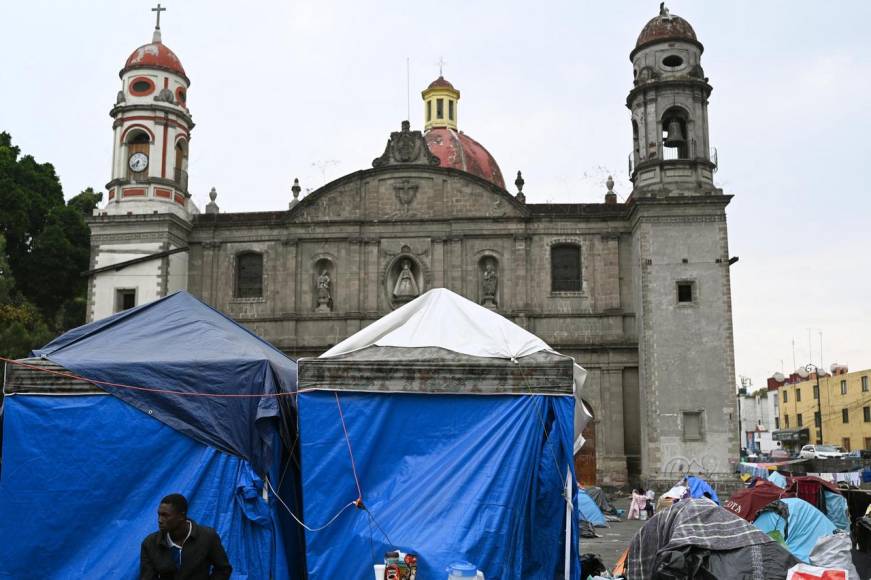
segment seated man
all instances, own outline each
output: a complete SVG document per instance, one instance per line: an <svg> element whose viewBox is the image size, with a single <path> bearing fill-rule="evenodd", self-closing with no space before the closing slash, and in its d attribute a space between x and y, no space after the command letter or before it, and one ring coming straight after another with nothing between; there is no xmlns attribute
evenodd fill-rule
<svg viewBox="0 0 871 580"><path fill-rule="evenodd" d="M180 494L170 494L162 499L158 508L158 522L159 530L147 536L141 544L140 569L140 579L145 580L171 579L176 580L229 580L232 569L219 537L214 529L198 525L187 517L187 500Z"/></svg>

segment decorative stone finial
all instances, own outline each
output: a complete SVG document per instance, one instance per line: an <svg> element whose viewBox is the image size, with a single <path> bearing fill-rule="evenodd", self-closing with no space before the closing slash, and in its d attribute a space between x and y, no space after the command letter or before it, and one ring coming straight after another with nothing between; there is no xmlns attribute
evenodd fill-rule
<svg viewBox="0 0 871 580"><path fill-rule="evenodd" d="M161 43L160 20L160 13L167 10L165 7L161 7L160 3L158 3L156 8L152 8L151 11L156 13L156 24L153 36L152 43Z"/></svg>
<svg viewBox="0 0 871 580"><path fill-rule="evenodd" d="M207 214L215 214L219 213L219 206L215 202L217 195L216 187L212 187L209 193L209 197L211 201L207 204L205 209Z"/></svg>
<svg viewBox="0 0 871 580"><path fill-rule="evenodd" d="M661 2L660 5L660 9L659 16L662 18L666 19L670 19L671 18L669 9L665 6L665 2Z"/></svg>
<svg viewBox="0 0 871 580"><path fill-rule="evenodd" d="M606 182L607 191L605 197L605 204L617 204L617 194L613 191L614 183L613 179L611 175L609 175Z"/></svg>
<svg viewBox="0 0 871 580"><path fill-rule="evenodd" d="M522 190L524 186L525 182L523 178L520 170L518 170L517 175L515 182L518 192L515 197L520 203L525 203L525 196Z"/></svg>
<svg viewBox="0 0 871 580"><path fill-rule="evenodd" d="M293 200L289 204L289 208L292 208L299 203L299 195L301 191L301 187L300 187L298 178L295 178L291 189L293 196Z"/></svg>

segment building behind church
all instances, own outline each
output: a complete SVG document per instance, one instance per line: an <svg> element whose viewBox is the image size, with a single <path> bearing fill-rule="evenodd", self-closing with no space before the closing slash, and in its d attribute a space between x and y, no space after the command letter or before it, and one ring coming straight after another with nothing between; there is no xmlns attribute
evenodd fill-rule
<svg viewBox="0 0 871 580"><path fill-rule="evenodd" d="M163 43L158 28L151 43L135 49L121 71L121 87L113 109L113 159L106 206L91 219L92 241L88 318L92 321L184 288L295 357L315 355L429 289L443 286L493 310L535 333L559 351L572 356L590 372L583 396L594 418L585 432L588 443L575 459L582 481L619 484L701 470L713 475L730 473L738 450L728 241L725 208L731 198L712 182L717 163L709 142L707 105L712 88L700 65L703 48L689 22L663 9L643 27L630 56L634 81L628 94L627 142L632 138L631 175L633 189L626 202L619 204L610 179L603 203L527 204L519 172L509 192L500 168L486 148L459 129L460 91L441 76L423 90L424 131L414 130L407 121L397 125L371 166L341 177L301 198L297 183L288 207L265 212L221 213L214 190L203 213L191 202L186 171L192 123L187 96L190 81L178 57Z"/></svg>

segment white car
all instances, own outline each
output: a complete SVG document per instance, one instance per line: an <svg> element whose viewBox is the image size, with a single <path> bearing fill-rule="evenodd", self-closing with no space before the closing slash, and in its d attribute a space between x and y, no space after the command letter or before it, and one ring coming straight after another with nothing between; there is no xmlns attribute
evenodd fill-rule
<svg viewBox="0 0 871 580"><path fill-rule="evenodd" d="M821 459L838 458L846 457L847 453L843 448L831 445L805 445L801 450L799 456L802 458Z"/></svg>

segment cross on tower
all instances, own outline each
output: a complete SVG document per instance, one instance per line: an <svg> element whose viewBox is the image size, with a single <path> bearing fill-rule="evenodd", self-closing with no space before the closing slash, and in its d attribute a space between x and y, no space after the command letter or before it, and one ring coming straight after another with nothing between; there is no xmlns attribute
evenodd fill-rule
<svg viewBox="0 0 871 580"><path fill-rule="evenodd" d="M437 64L439 65L439 76L442 77L443 75L443 68L445 64L447 64L443 57L440 57L440 58Z"/></svg>
<svg viewBox="0 0 871 580"><path fill-rule="evenodd" d="M160 30L160 13L167 10L167 9L163 7L162 8L160 3L158 3L156 8L152 8L151 11L156 12L156 25L155 30Z"/></svg>

